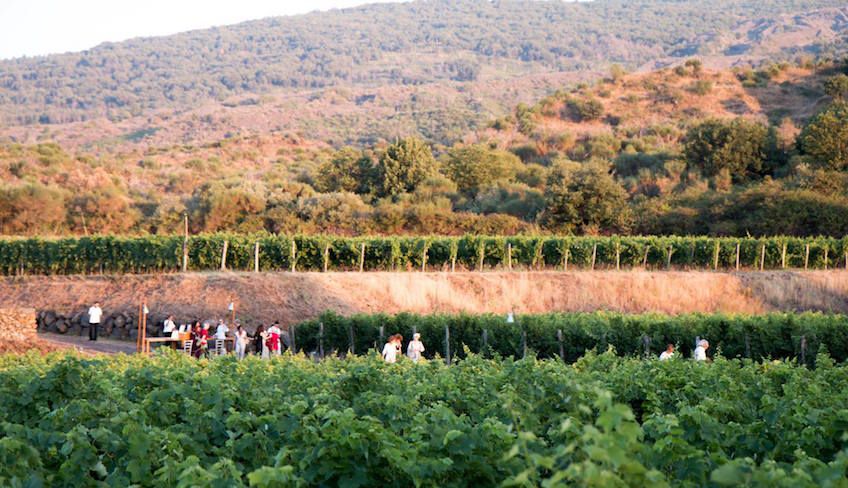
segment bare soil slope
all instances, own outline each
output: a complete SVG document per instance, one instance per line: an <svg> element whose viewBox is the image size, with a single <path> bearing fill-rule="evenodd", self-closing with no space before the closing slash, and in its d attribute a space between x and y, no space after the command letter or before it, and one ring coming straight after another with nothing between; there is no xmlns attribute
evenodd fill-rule
<svg viewBox="0 0 848 488"><path fill-rule="evenodd" d="M237 316L251 326L260 321L278 320L286 324L314 317L329 309L342 314L383 312L388 313L407 312L424 313L440 312L501 313L511 310L521 313L609 310L633 313L660 312L674 314L691 312L763 313L769 311L821 310L848 313L848 271L715 273L711 272L579 272L410 273L202 273L138 276L21 277L0 280L0 307L28 307L68 314L85 311L92 302L100 300L106 313L119 311L134 313L143 299L147 300L153 321L171 312L179 319L227 317L227 306L230 301L237 303Z"/></svg>

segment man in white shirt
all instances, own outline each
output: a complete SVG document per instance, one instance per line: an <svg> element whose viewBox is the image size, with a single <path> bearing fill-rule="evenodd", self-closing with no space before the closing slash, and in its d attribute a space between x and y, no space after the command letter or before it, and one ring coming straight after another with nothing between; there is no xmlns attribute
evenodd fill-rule
<svg viewBox="0 0 848 488"><path fill-rule="evenodd" d="M672 344L667 344L667 349L660 354L659 359L661 361L665 361L671 359L674 355L674 345Z"/></svg>
<svg viewBox="0 0 848 488"><path fill-rule="evenodd" d="M694 357L695 361L707 361L706 351L709 347L709 343L705 340L701 340L698 345L695 349L694 353Z"/></svg>
<svg viewBox="0 0 848 488"><path fill-rule="evenodd" d="M99 324L100 324L103 312L100 306L99 302L95 302L93 306L89 308L88 312L89 318L89 340L96 341L97 339Z"/></svg>
<svg viewBox="0 0 848 488"><path fill-rule="evenodd" d="M164 322L163 327L163 336L167 337L171 336L176 329L176 325L173 320L173 316L169 316Z"/></svg>

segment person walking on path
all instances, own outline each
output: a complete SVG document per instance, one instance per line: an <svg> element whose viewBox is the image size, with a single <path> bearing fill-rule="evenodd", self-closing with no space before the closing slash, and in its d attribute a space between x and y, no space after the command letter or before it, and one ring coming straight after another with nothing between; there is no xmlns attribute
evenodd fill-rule
<svg viewBox="0 0 848 488"><path fill-rule="evenodd" d="M99 324L100 324L103 312L100 306L99 302L95 302L93 306L89 308L88 312L89 318L89 340L93 341L97 340Z"/></svg>
<svg viewBox="0 0 848 488"><path fill-rule="evenodd" d="M391 364L396 363L399 354L400 348L400 343L402 342L402 338L399 334L395 334L389 338L382 351L382 356L386 363Z"/></svg>
<svg viewBox="0 0 848 488"><path fill-rule="evenodd" d="M253 337L254 353L257 355L264 356L265 342L265 326L262 324L260 324L255 331Z"/></svg>
<svg viewBox="0 0 848 488"><path fill-rule="evenodd" d="M425 350L423 343L420 340L421 334L416 332L413 336L413 340L408 344L407 351L407 355L413 362L417 362L422 358L422 354Z"/></svg>

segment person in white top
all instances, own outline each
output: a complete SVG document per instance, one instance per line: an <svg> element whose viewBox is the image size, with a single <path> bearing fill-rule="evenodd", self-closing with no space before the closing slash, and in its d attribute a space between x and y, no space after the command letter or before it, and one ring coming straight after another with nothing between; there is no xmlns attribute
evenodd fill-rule
<svg viewBox="0 0 848 488"><path fill-rule="evenodd" d="M397 334L390 337L388 341L385 345L382 352L382 356L386 363L392 364L397 362L397 359L401 341L403 337Z"/></svg>
<svg viewBox="0 0 848 488"><path fill-rule="evenodd" d="M697 361L707 361L706 351L709 347L709 343L705 340L701 340L698 345L695 349L694 354L694 359Z"/></svg>
<svg viewBox="0 0 848 488"><path fill-rule="evenodd" d="M670 359L674 356L675 350L674 345L672 344L668 344L667 349L660 354L659 359L660 361L664 361Z"/></svg>
<svg viewBox="0 0 848 488"><path fill-rule="evenodd" d="M234 348L236 356L240 360L244 359L248 340L248 336L246 330L239 324L236 329L235 336L235 343Z"/></svg>
<svg viewBox="0 0 848 488"><path fill-rule="evenodd" d="M88 312L89 318L89 340L96 341L97 339L99 324L100 324L103 312L100 306L99 302L95 302L93 306L89 308Z"/></svg>
<svg viewBox="0 0 848 488"><path fill-rule="evenodd" d="M420 340L421 335L418 333L413 334L413 340L408 344L407 351L407 356L415 362L422 358L422 354L425 350L423 343Z"/></svg>
<svg viewBox="0 0 848 488"><path fill-rule="evenodd" d="M229 329L227 325L222 321L224 320L219 320L216 331L215 336L215 340L225 340Z"/></svg>
<svg viewBox="0 0 848 488"><path fill-rule="evenodd" d="M271 354L281 355L282 345L282 339L281 341L282 334L282 330L278 326L276 321L266 332L268 337L275 336L277 337L272 339L275 344L275 349L271 350Z"/></svg>
<svg viewBox="0 0 848 488"><path fill-rule="evenodd" d="M167 317L163 324L163 330L164 336L171 336L174 330L176 330L176 325L174 322L172 315Z"/></svg>

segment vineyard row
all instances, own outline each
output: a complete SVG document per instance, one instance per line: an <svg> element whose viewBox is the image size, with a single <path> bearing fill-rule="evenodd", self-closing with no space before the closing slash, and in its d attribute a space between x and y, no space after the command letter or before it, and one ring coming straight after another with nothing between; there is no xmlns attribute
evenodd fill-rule
<svg viewBox="0 0 848 488"><path fill-rule="evenodd" d="M364 237L203 234L190 236L144 236L138 237L98 236L75 238L11 238L0 240L0 271L3 275L50 274L134 273L219 270L266 271L366 271L524 269L621 269L632 268L655 269L685 268L721 270L756 269L811 269L848 268L848 238L815 237L811 238L781 237L748 238L608 236L478 236Z"/></svg>

